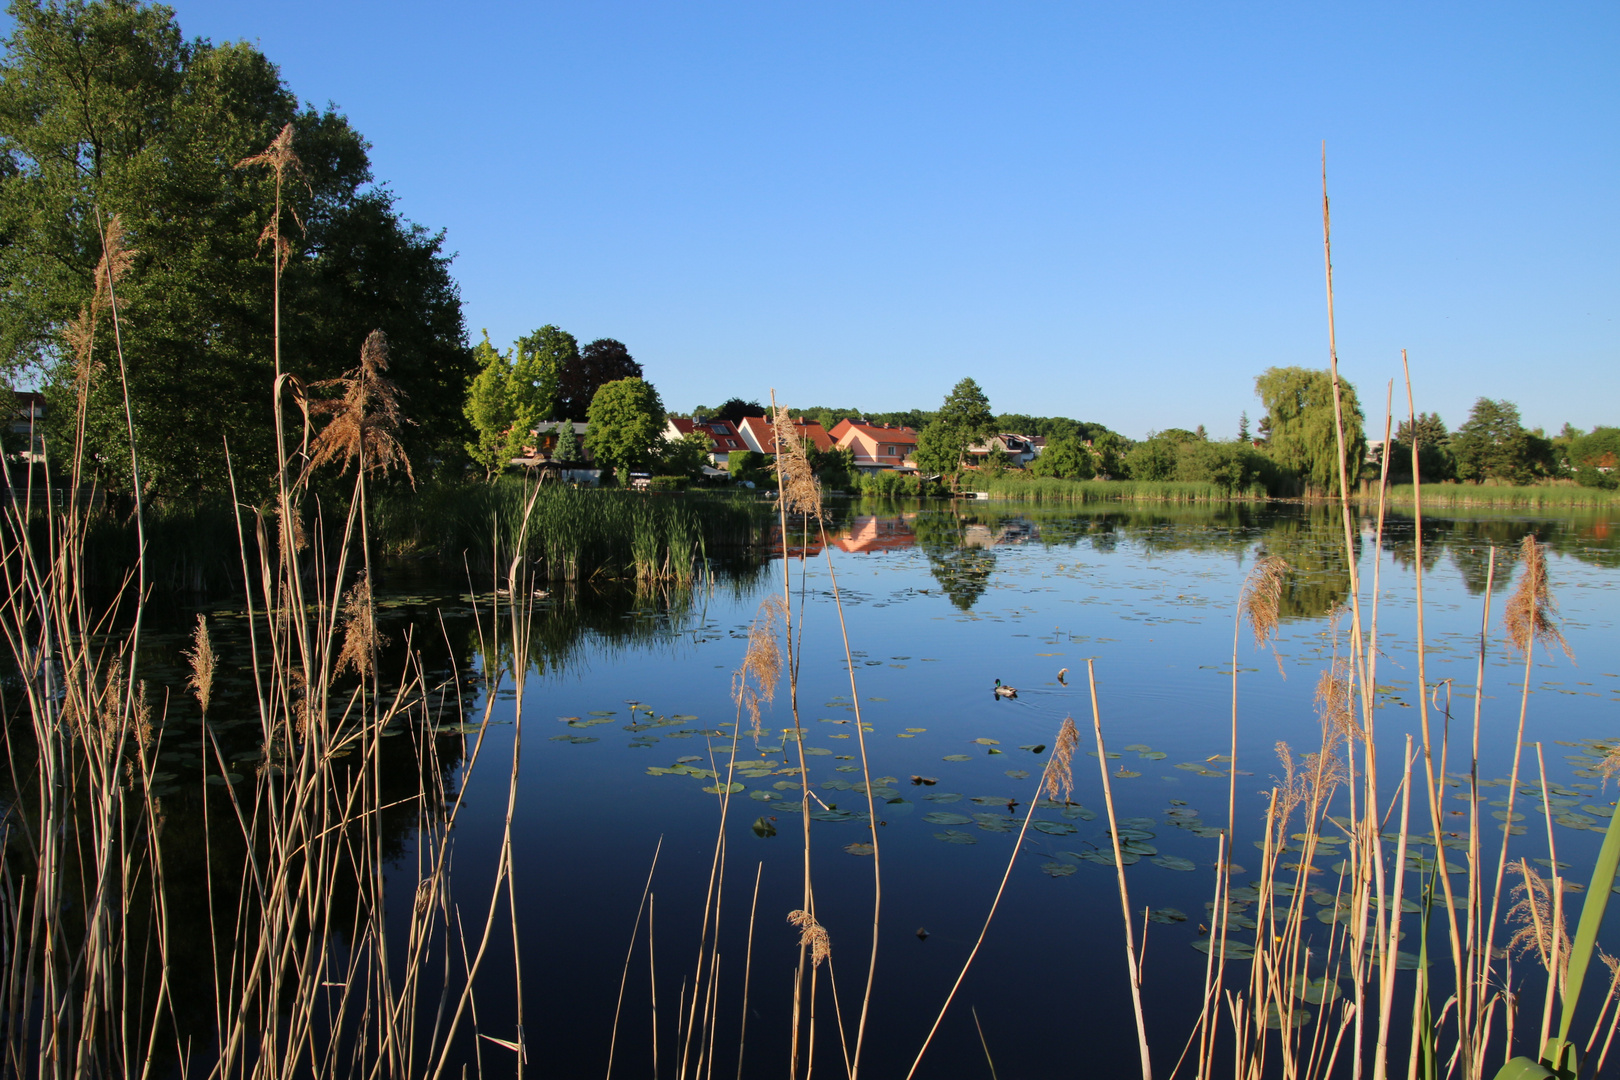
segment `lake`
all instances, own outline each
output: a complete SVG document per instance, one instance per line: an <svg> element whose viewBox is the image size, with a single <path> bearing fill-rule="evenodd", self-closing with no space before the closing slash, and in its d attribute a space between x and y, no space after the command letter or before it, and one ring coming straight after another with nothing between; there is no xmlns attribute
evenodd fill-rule
<svg viewBox="0 0 1620 1080"><path fill-rule="evenodd" d="M548 1076L604 1076L619 1007L613 1071L627 1077L653 1074L656 1023L658 1074L676 1076L683 1052L718 1075L786 1076L798 936L787 915L802 904L803 847L790 693L785 678L754 736L731 691L759 607L790 579L805 759L814 793L811 857L817 916L830 935L831 965L819 977L815 1071L843 1069L829 980L852 1040L871 948L873 883L854 707L865 722L883 871L880 945L862 1066L872 1075L904 1077L983 926L1063 719L1080 725L1071 805L1038 805L985 940L917 1075L986 1076L1022 1076L1138 1067L1120 902L1093 734L1088 662L1093 665L1113 802L1140 855L1126 868L1155 1071L1166 1076L1198 1017L1219 827L1225 825L1236 602L1257 556L1288 560L1275 648L1257 652L1246 626L1239 637L1236 864L1255 864L1281 741L1302 755L1321 745L1316 690L1350 626L1329 613L1349 596L1339 511L1286 503L1147 508L857 502L829 505L828 539L770 530L759 549L694 591L559 588L536 602L529 642L489 662L489 582L448 581L399 567L381 581L385 671L413 647L438 685L458 688L468 721L491 709L477 768L465 778L472 728L438 739L447 788L466 790L455 846L455 892L471 925L482 926L506 813L507 778L521 703L521 758L511 837L528 1066ZM1620 734L1620 548L1602 514L1543 520L1489 512L1424 519L1428 680L1450 713L1450 774L1465 773L1490 552L1497 551L1481 710L1481 779L1507 776L1523 667L1500 631L1520 538L1531 530L1548 546L1552 587L1573 659L1536 652L1525 740L1543 742L1549 791L1559 794L1558 856L1584 881L1613 807L1593 749ZM1372 519L1359 520L1363 605L1380 584L1377 738L1388 800L1396 795L1404 737L1418 730L1412 518L1392 513L1376 561ZM477 1001L480 1030L511 1041L518 1037L505 908ZM700 953L732 737L741 721L718 896L718 962ZM390 910L409 910L415 883L414 810L391 825ZM699 1031L712 1011L713 1048L676 1043L698 966L718 971L718 992L697 1006ZM1531 811L1513 853L1546 858L1544 817ZM177 683L180 628L150 644ZM512 1067L512 1051L486 1043L482 1067L496 1075ZM835 574L853 661L854 690L832 592ZM231 607L213 610L229 669ZM650 884L654 951L649 959L643 894ZM492 704L480 695L497 666L504 670ZM223 694L249 692L243 674ZM176 786L192 760L177 757ZM1620 949L1620 925L1603 936Z"/></svg>

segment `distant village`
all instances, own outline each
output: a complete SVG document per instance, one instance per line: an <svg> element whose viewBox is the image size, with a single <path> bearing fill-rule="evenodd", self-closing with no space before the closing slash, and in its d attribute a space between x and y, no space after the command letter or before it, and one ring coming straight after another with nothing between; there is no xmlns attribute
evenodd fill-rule
<svg viewBox="0 0 1620 1080"><path fill-rule="evenodd" d="M801 443L819 452L848 450L853 468L863 473L891 472L916 475L920 470L916 460L918 433L909 426L873 423L847 417L828 430L820 423L801 416L792 421ZM766 416L749 416L734 422L720 419L671 416L665 420L664 440L674 444L695 433L709 441L704 477L718 479L730 477L733 458L746 453L773 456L779 451L772 423ZM557 469L565 480L593 483L601 476L584 444L587 423L549 420L535 428L533 442L511 463L515 466ZM969 458L981 463L997 453L1009 467L1024 468L1046 449L1046 437L1002 432L968 448ZM578 460L565 463L556 459L561 436L570 428L580 450Z"/></svg>

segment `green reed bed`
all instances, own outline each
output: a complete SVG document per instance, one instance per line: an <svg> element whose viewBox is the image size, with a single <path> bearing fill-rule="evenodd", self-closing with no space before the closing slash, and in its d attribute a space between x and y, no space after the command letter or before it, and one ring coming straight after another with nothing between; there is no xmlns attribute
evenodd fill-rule
<svg viewBox="0 0 1620 1080"><path fill-rule="evenodd" d="M1106 502L1111 501L1185 503L1225 501L1235 498L1265 498L1267 493L1260 487L1244 492L1233 492L1218 484L1203 482L1100 480L1079 481L1050 478L1007 477L995 478L980 477L966 482L971 489L988 492L993 497L1021 501L1044 502Z"/></svg>
<svg viewBox="0 0 1620 1080"><path fill-rule="evenodd" d="M1421 497L1425 505L1432 508L1518 508L1529 509L1620 508L1620 493L1601 489L1573 486L1527 486L1452 484L1424 484ZM1393 485L1388 489L1387 502L1399 506L1411 506L1415 499L1415 491L1411 485Z"/></svg>
<svg viewBox="0 0 1620 1080"><path fill-rule="evenodd" d="M722 495L666 495L613 490L581 489L547 483L538 486L511 476L490 484L428 484L415 491L397 489L376 500L376 531L385 551L392 555L433 557L484 571L493 569L492 535L502 551L516 551L518 544L540 578L556 581L578 581L596 578L628 578L689 583L697 578L708 550L746 545L752 537L758 510L750 502Z"/></svg>

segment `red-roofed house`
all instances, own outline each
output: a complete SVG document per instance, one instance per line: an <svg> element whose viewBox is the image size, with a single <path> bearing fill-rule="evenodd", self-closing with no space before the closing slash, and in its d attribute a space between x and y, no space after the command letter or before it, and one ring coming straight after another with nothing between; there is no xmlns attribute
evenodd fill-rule
<svg viewBox="0 0 1620 1080"><path fill-rule="evenodd" d="M695 421L689 418L673 417L668 419L664 434L667 441L675 442L694 430L708 437L710 459L719 466L727 462L731 453L750 449L735 426L725 420L707 420Z"/></svg>
<svg viewBox="0 0 1620 1080"><path fill-rule="evenodd" d="M767 417L745 417L736 425L749 450L774 456L777 452L773 425ZM819 423L801 417L793 423L799 438L819 451L827 451L835 445L833 439Z"/></svg>
<svg viewBox="0 0 1620 1080"><path fill-rule="evenodd" d="M854 467L867 471L886 470L915 470L916 431L908 427L869 424L843 419L828 433L839 448L849 448L854 452Z"/></svg>

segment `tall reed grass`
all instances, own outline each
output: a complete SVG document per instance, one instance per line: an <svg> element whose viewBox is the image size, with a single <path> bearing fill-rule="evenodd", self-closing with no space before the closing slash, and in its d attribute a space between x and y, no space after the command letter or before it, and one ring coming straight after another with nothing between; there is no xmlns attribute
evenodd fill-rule
<svg viewBox="0 0 1620 1080"><path fill-rule="evenodd" d="M479 674L489 687L482 717L467 714L460 677L432 684L417 660L400 672L381 673L364 512L366 479L398 459L389 415L385 341L374 333L327 424L315 431L306 408L299 441L355 475L348 509L335 521L322 520L305 502L312 469L285 450L279 461L274 514L248 512L237 519L239 574L247 580L252 700L246 715L219 716L219 664L206 620L194 632L186 688L149 682L141 650L151 542L132 448L134 554L120 598L128 617L114 625L84 585L87 543L95 525L75 482L65 504L29 490L0 515L1 628L11 669L4 700L6 765L14 799L0 823L0 1037L8 1075L54 1077L285 1077L306 1075L445 1076L502 1054L501 1072L523 1073L521 970L507 982L518 1001L516 1030L480 1031L473 991L501 956L516 964L516 925L498 917L512 895L510 836L522 726L522 664L511 672L519 693L501 854L486 901L453 898L450 877L453 830L465 800L435 763L445 731L471 731L462 768L475 772L485 755L489 704L504 673L492 662ZM109 339L122 383L117 276L127 262L116 227L106 227L96 294L69 339L86 388ZM523 609L504 605L481 613L485 657L525 652ZM160 759L186 733L200 759L194 790L169 796ZM403 735L421 765L415 790L400 792L383 776L384 739ZM401 809L415 817L414 865L402 871L383 815ZM206 875L200 910L188 903L175 868L190 865ZM252 731L254 765L229 752L227 729ZM386 873L410 879L406 911L392 911ZM285 396L304 402L297 381L282 373L275 386L278 421ZM200 835L180 827L201 815ZM506 523L521 543L524 526Z"/></svg>
<svg viewBox="0 0 1620 1080"><path fill-rule="evenodd" d="M387 554L403 556L425 555L484 570L494 569L489 555L492 529L502 551L519 551L533 574L549 582L615 578L668 581L687 586L702 576L709 550L746 547L755 536L759 512L752 500L708 495L669 496L616 490L581 489L505 476L493 484L436 483L417 490L393 490L376 502L376 533Z"/></svg>
<svg viewBox="0 0 1620 1080"><path fill-rule="evenodd" d="M1620 509L1620 492L1574 486L1521 486L1456 484L1425 484L1421 490L1421 499L1432 508L1491 508L1553 510L1588 508ZM1388 504L1405 507L1414 505L1420 496L1418 487L1408 485L1390 485L1385 500Z"/></svg>
<svg viewBox="0 0 1620 1080"><path fill-rule="evenodd" d="M1248 492L1234 493L1218 484L1202 482L1112 480L1095 480L1079 481L1054 478L1011 476L980 477L963 480L967 489L986 491L993 497L1018 501L1093 503L1097 502L1188 503L1223 502L1238 498L1266 498L1266 492L1260 486Z"/></svg>

